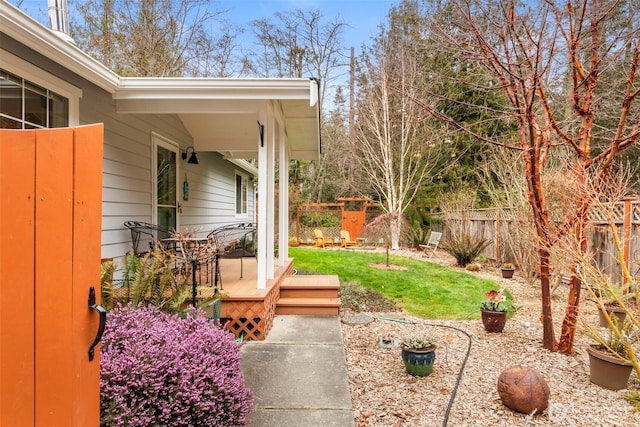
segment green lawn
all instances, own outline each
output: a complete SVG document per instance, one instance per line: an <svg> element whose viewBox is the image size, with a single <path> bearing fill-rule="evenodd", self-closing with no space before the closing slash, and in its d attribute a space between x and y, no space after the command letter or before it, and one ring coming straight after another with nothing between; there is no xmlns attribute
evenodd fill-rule
<svg viewBox="0 0 640 427"><path fill-rule="evenodd" d="M405 312L428 319L480 319L479 303L484 299L484 292L490 289L498 289L499 285L493 281L480 278L474 275L456 271L429 262L394 256L390 257L390 264L408 267L406 271L388 270L371 267L370 264L385 264L385 254L346 250L322 250L306 248L289 248L289 255L295 259L295 268L300 271L324 274L337 274L341 281L356 281L365 286L373 289L396 302ZM512 296L506 295L509 302Z"/></svg>

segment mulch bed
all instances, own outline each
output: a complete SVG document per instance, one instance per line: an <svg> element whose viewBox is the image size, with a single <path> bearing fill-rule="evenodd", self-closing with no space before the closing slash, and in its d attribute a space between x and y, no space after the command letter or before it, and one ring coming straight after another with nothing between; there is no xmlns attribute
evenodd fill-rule
<svg viewBox="0 0 640 427"><path fill-rule="evenodd" d="M474 273L494 280L513 294L516 303L523 306L507 323L503 333L486 333L480 320L456 321L434 321L413 317L401 312L370 312L373 322L353 325L342 323L343 340L348 369L350 389L357 427L385 426L402 427L445 426L510 426L640 426L640 415L623 397L623 393L607 390L590 383L588 356L585 349L592 342L579 332L576 336L575 355L567 356L542 349L542 331L540 321L540 297L537 287L528 284L517 275L512 279L503 279L498 268L485 267L481 272ZM548 383L551 391L548 408L540 414L523 414L512 411L503 405L496 388L498 376L507 368L518 365L534 369L542 375ZM401 360L399 348L380 343L398 342L404 337L427 335L439 344L433 373L427 377L419 378L408 375ZM553 296L554 321L558 330L563 314L566 289L560 287ZM597 310L592 302L585 300L581 307L581 316L597 323ZM455 268L451 259L440 251L429 260ZM639 380L632 374L630 389L640 390ZM410 251L399 255L421 257ZM349 316L355 314L347 310L342 315Z"/></svg>

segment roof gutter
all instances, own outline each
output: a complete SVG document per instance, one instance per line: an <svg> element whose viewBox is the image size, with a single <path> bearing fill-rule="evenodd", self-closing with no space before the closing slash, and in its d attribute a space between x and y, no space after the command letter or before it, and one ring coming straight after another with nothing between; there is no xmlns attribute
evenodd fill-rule
<svg viewBox="0 0 640 427"><path fill-rule="evenodd" d="M210 78L188 77L122 77L117 91L114 95L114 99L170 99L175 98L204 99L209 100L213 99L260 100L305 100L310 98L310 107L317 103L317 91L310 91L305 79L291 78L287 79L277 78Z"/></svg>

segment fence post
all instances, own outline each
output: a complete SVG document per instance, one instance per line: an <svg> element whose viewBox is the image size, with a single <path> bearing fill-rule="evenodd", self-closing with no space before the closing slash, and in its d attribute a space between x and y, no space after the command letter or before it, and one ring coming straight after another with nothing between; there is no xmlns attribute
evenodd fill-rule
<svg viewBox="0 0 640 427"><path fill-rule="evenodd" d="M623 260L628 270L630 267L629 257L630 253L630 244L631 222L631 203L639 199L636 197L626 197L623 199L624 203L623 228ZM626 276L623 276L623 283L627 282Z"/></svg>
<svg viewBox="0 0 640 427"><path fill-rule="evenodd" d="M296 208L296 225L296 241L299 243L301 243L300 236L300 220L301 210L299 206L297 207Z"/></svg>
<svg viewBox="0 0 640 427"><path fill-rule="evenodd" d="M495 211L496 216L495 225L495 252L496 260L501 262L502 261L501 257L500 238L500 215L501 211L500 207L497 207Z"/></svg>

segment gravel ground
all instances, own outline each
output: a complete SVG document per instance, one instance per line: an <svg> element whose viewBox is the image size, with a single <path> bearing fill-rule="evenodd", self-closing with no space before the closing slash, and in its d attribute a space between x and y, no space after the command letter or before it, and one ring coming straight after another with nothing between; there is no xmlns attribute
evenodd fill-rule
<svg viewBox="0 0 640 427"><path fill-rule="evenodd" d="M485 333L481 320L463 321L429 321L397 312L369 313L375 320L367 325L352 325L343 323L342 328L356 426L422 427L427 426L597 426L640 426L640 416L619 392L610 391L590 383L588 359L585 349L591 341L580 333L576 334L575 354L569 357L542 349L542 329L539 321L540 307L538 290L516 275L513 279L502 279L498 269L486 268L477 274L493 279L513 294L515 302L523 306L507 323L503 332L498 334ZM521 414L508 409L501 403L496 386L498 377L503 370L516 364L537 370L548 382L551 392L548 409L540 414ZM405 336L427 335L434 338L438 346L434 371L429 377L417 378L406 374L398 348L380 348L381 338L400 340ZM554 321L558 326L563 315L565 289L559 289L554 296ZM587 301L582 306L581 316L597 321L595 306ZM431 261L453 266L453 260L441 251ZM638 379L632 374L630 389L640 390ZM470 352L458 384L459 375L471 340ZM415 252L405 251L396 255L416 256ZM450 400L457 385L457 392L451 407ZM345 312L342 319L353 316L354 312Z"/></svg>

